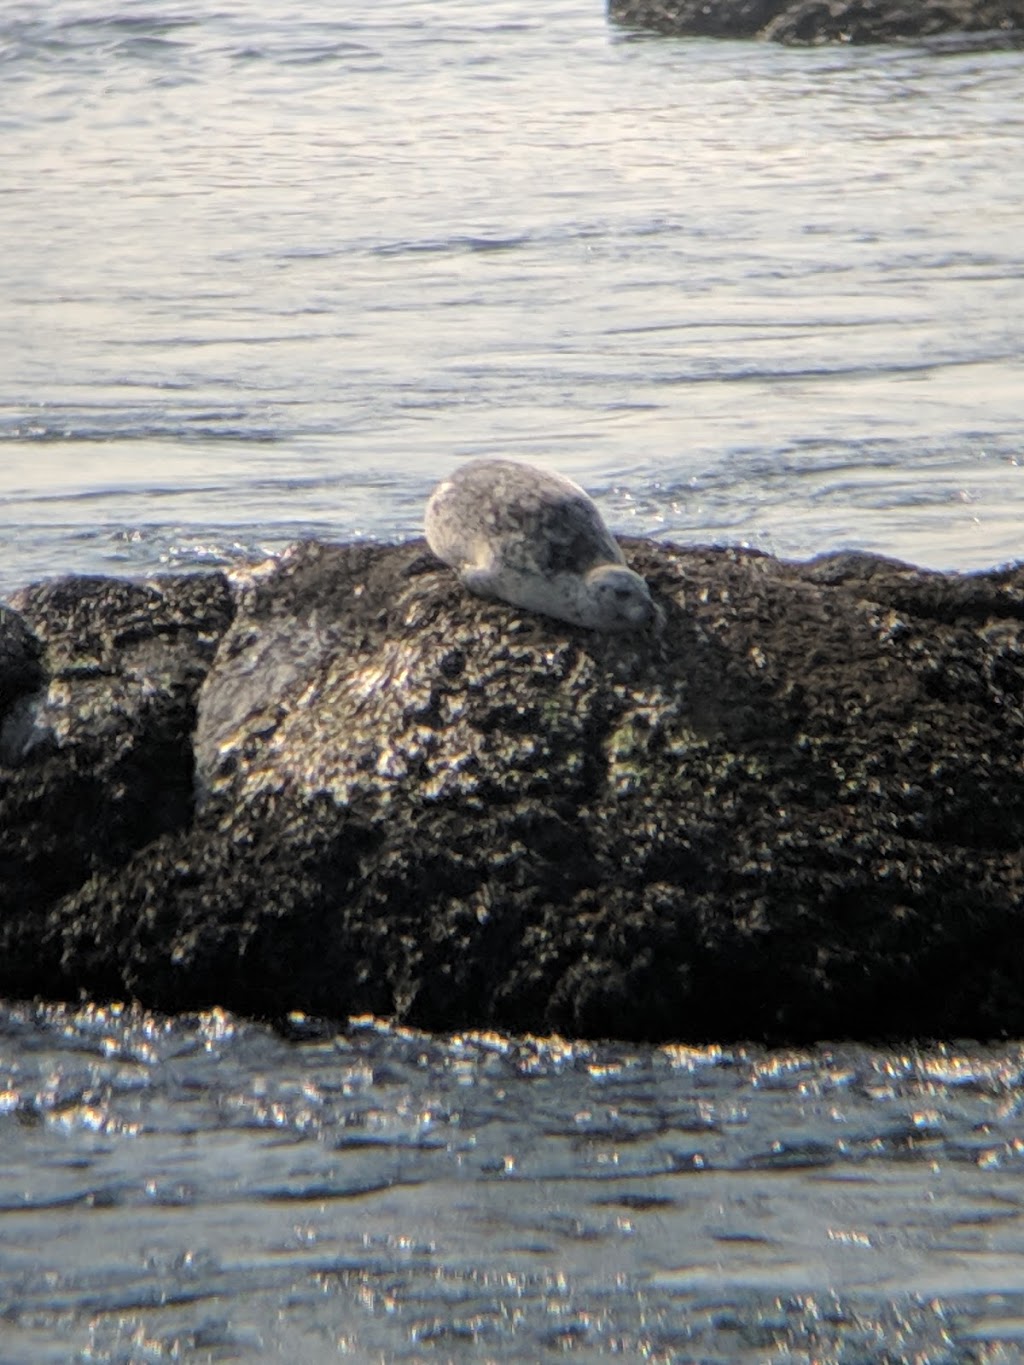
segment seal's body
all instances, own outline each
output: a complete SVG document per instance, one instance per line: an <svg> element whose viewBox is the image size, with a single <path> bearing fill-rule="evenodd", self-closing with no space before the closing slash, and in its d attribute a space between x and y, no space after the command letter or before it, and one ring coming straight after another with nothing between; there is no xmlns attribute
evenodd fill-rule
<svg viewBox="0 0 1024 1365"><path fill-rule="evenodd" d="M427 504L424 528L430 549L457 572L465 587L479 595L498 599L574 624L606 631L634 630L653 621L656 612L644 579L626 566L622 551L606 527L595 504L581 488L567 478L512 460L486 459L469 462L436 487Z"/></svg>

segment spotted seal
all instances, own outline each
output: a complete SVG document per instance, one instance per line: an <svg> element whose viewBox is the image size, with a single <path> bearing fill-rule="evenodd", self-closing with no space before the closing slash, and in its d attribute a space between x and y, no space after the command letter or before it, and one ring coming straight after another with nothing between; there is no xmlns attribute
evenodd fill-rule
<svg viewBox="0 0 1024 1365"><path fill-rule="evenodd" d="M569 479L511 459L479 459L466 463L434 489L426 506L425 533L432 552L456 571L463 585L478 595L497 599L573 624L604 631L634 630L653 622L656 612L645 580L626 566L623 554L589 495Z"/></svg>

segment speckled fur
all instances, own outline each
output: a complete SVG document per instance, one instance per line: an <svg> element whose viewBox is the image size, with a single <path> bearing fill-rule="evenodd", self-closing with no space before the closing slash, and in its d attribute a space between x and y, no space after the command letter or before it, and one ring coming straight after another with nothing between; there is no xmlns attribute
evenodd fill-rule
<svg viewBox="0 0 1024 1365"><path fill-rule="evenodd" d="M602 630L630 630L649 624L655 613L645 581L627 567L620 548L588 495L570 479L510 460L476 460L464 465L434 490L426 509L425 532L432 551L455 570L468 590L579 625Z"/></svg>

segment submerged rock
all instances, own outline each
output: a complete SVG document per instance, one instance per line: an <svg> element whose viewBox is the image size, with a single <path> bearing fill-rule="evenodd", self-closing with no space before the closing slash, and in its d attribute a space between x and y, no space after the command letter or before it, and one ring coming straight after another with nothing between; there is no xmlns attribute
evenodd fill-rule
<svg viewBox="0 0 1024 1365"><path fill-rule="evenodd" d="M704 0L609 0L608 15L617 24L672 35L738 38L755 37L802 45L833 42L864 43L933 39L946 35L970 35L970 45L1004 46L1024 41L1024 0L718 0L713 5Z"/></svg>
<svg viewBox="0 0 1024 1365"><path fill-rule="evenodd" d="M664 617L658 629L607 636L472 598L420 543L396 547L302 545L233 591L215 574L135 585L109 580L71 580L19 594L12 651L0 650L5 726L0 991L128 996L170 1011L218 1004L256 1015L381 1013L431 1029L473 1026L652 1039L863 1037L1024 1033L1024 966L1016 949L1024 892L1024 566L972 576L940 575L859 553L794 564L749 551L689 549L626 540L627 559L647 580Z"/></svg>

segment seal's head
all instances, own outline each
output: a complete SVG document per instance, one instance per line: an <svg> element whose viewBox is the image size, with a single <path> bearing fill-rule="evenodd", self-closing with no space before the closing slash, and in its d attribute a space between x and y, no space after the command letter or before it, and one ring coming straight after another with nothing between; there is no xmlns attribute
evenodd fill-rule
<svg viewBox="0 0 1024 1365"><path fill-rule="evenodd" d="M621 564L610 563L596 566L585 575L585 599L582 605L582 624L595 628L612 631L640 629L656 619L656 609L645 581L641 576Z"/></svg>

